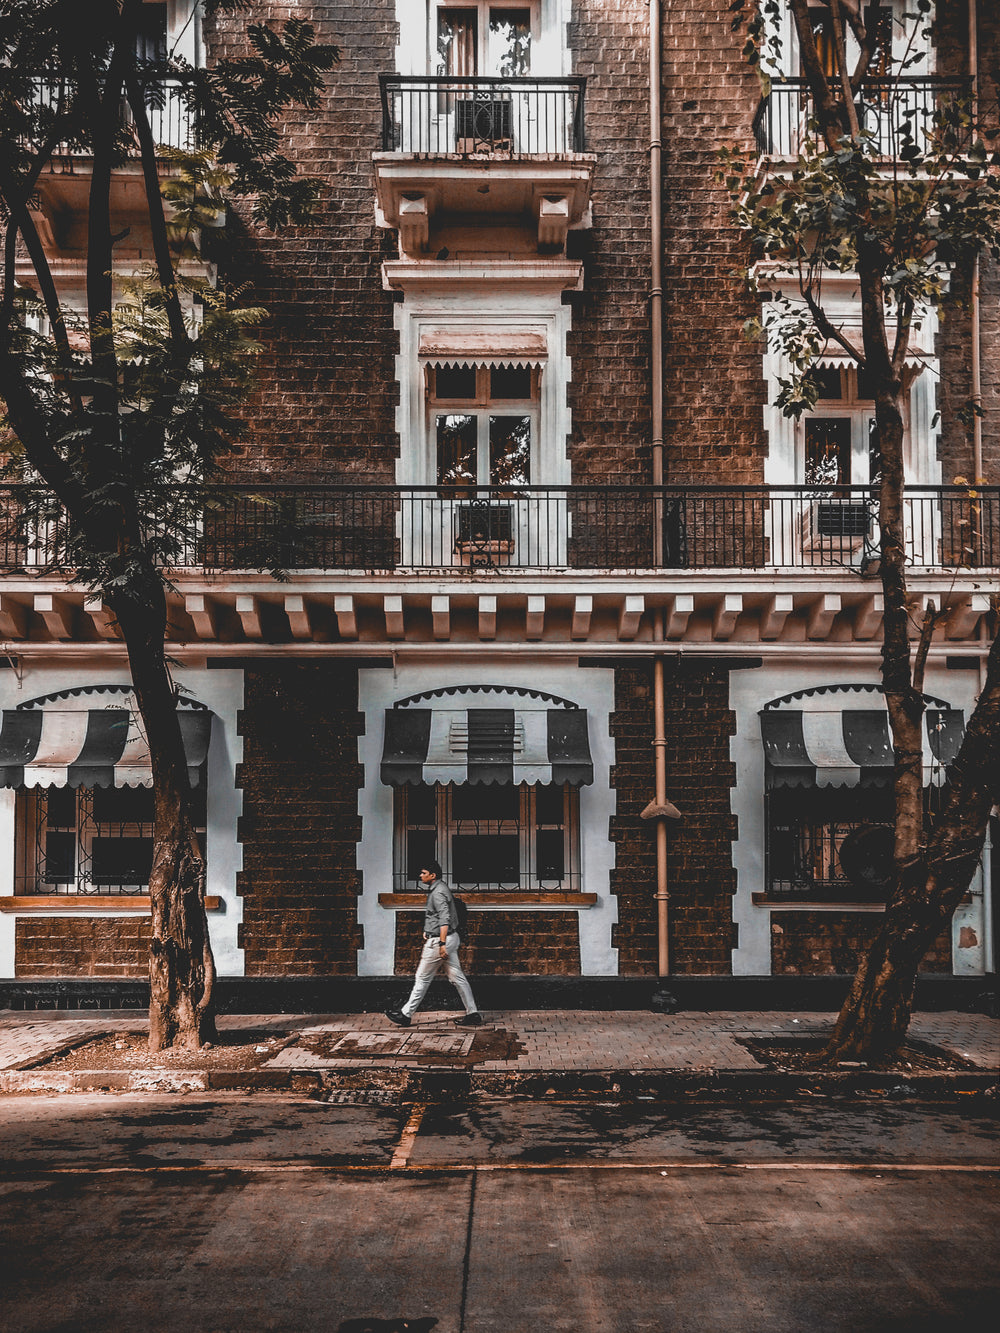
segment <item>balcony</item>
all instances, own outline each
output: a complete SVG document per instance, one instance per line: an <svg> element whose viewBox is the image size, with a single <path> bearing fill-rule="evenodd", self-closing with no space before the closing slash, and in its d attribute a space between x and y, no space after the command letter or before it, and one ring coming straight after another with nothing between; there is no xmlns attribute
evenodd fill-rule
<svg viewBox="0 0 1000 1333"><path fill-rule="evenodd" d="M89 200L91 155L85 146L73 141L57 145L50 167L39 177L37 216L44 241L50 247L61 250L78 248L83 242L78 230L85 222ZM196 141L194 120L177 82L157 80L146 88L146 107L154 140L158 144L183 149L194 148ZM133 224L145 214L143 186L138 147L129 106L124 100L121 105L120 123L126 142L131 139L134 145L129 160L116 166L112 174L111 199L113 229ZM41 76L35 81L34 96L40 106L56 108L64 91L64 81L54 76Z"/></svg>
<svg viewBox="0 0 1000 1333"><path fill-rule="evenodd" d="M872 136L879 155L888 159L896 159L909 136L919 146L938 133L938 117L946 106L969 96L971 85L969 79L929 76L906 76L897 78L868 80L863 84L857 107L860 128ZM772 80L769 94L761 100L753 125L758 153L772 159L795 158L809 142L817 142L817 135L812 127L813 113L807 82L803 77ZM956 133L969 135L966 127Z"/></svg>
<svg viewBox="0 0 1000 1333"><path fill-rule="evenodd" d="M468 488L253 484L218 486L206 493L200 522L186 531L165 500L160 536L171 567L214 573L268 569L414 574L488 572L501 576L533 572L777 571L837 570L870 576L878 556L879 534L871 488L607 486ZM1000 567L1000 487L952 487L907 488L904 504L908 564L915 570L994 570ZM27 518L24 487L0 488L0 566L6 573L37 570L61 563L61 520Z"/></svg>
<svg viewBox="0 0 1000 1333"><path fill-rule="evenodd" d="M461 217L476 220L530 218L542 250L562 249L568 228L587 224L594 157L585 152L584 116L585 78L508 78L380 75L382 111L382 149L374 154L377 204L383 225L399 230L402 253L415 255L426 249L434 219Z"/></svg>

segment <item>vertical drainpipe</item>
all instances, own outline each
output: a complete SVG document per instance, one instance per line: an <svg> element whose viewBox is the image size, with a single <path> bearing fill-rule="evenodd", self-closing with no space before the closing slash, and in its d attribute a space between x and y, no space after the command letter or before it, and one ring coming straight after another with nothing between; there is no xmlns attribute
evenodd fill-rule
<svg viewBox="0 0 1000 1333"><path fill-rule="evenodd" d="M970 304L971 397L977 409L982 407L981 365L980 294L980 266L978 254L975 258L971 283ZM968 0L968 15L969 72L971 84L972 116L973 124L977 123L979 106L978 87L978 55L977 0ZM977 483L983 475L982 432L982 422L977 410L973 416L973 484Z"/></svg>
<svg viewBox="0 0 1000 1333"><path fill-rule="evenodd" d="M970 296L970 379L971 399L978 410L982 404L980 294L980 262L978 255L974 259ZM996 972L997 960L993 955L995 945L993 913L991 830L989 820L981 860L983 899L983 957L985 970ZM969 73L971 84L971 109L973 126L977 123L979 108L977 0L968 0L968 27ZM984 474L982 446L982 420L977 410L973 415L973 435L972 482L976 486ZM980 690L985 687L988 635L985 618L979 629L981 649L979 672Z"/></svg>
<svg viewBox="0 0 1000 1333"><path fill-rule="evenodd" d="M652 476L654 488L664 484L664 406L663 355L661 86L661 0L649 0L650 211L651 261L650 272ZM667 849L666 818L661 814L656 819L656 887L659 989L654 999L654 1007L673 1011L677 1002L662 989L662 980L670 974ZM663 654L658 650L653 657L654 693L654 741L655 805L661 809L666 806L666 753ZM663 524L662 501L654 497L654 566L661 569L663 558ZM665 610L654 611L653 640L661 645L665 637Z"/></svg>

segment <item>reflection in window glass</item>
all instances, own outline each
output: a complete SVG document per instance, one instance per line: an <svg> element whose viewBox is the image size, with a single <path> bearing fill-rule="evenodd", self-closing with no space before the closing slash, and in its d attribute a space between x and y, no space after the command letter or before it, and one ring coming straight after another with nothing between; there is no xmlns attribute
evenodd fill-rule
<svg viewBox="0 0 1000 1333"><path fill-rule="evenodd" d="M528 485L530 479L531 420L530 416L491 416L489 421L490 441L490 485Z"/></svg>
<svg viewBox="0 0 1000 1333"><path fill-rule="evenodd" d="M878 443L877 424L875 418L869 419L868 444L869 470L869 480L872 485L879 485L881 480L881 456Z"/></svg>
<svg viewBox="0 0 1000 1333"><path fill-rule="evenodd" d="M477 75L477 10L467 8L443 8L438 10L438 24L437 47L438 58L437 75L441 77L464 77Z"/></svg>
<svg viewBox="0 0 1000 1333"><path fill-rule="evenodd" d="M489 23L489 62L491 72L501 77L509 78L526 76L530 71L530 56L531 36L530 11L526 9L491 8Z"/></svg>
<svg viewBox="0 0 1000 1333"><path fill-rule="evenodd" d="M477 481L476 463L477 445L477 422L475 417L470 415L450 414L436 417L437 437L438 485L475 485Z"/></svg>
<svg viewBox="0 0 1000 1333"><path fill-rule="evenodd" d="M849 418L810 418L805 421L805 485L850 485L851 423Z"/></svg>

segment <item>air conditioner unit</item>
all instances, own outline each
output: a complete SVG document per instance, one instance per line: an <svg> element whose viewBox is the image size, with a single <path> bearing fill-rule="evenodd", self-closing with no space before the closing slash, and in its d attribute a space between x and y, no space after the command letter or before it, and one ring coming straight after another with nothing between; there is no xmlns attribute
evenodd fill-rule
<svg viewBox="0 0 1000 1333"><path fill-rule="evenodd" d="M456 509L457 523L455 550L471 566L507 563L514 548L513 529L513 506L505 504L483 503L460 504Z"/></svg>
<svg viewBox="0 0 1000 1333"><path fill-rule="evenodd" d="M455 101L455 127L456 151L463 154L512 151L512 104L509 98L480 100L476 99L463 99Z"/></svg>

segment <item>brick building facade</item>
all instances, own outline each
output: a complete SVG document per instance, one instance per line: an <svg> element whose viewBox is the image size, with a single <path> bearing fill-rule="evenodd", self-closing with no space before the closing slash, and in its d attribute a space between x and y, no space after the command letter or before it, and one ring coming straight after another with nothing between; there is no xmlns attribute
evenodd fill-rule
<svg viewBox="0 0 1000 1333"><path fill-rule="evenodd" d="M280 521L289 529L284 578L241 566L225 536L217 560L181 570L171 594L170 649L181 685L213 717L205 773L210 919L220 976L394 976L412 971L420 942L419 858L437 855L471 907L466 962L473 975L657 977L656 820L642 817L655 792L654 658L662 658L668 795L683 815L667 833L669 968L681 976L812 976L849 972L881 914L884 894L839 860L844 840L885 819L884 707L878 690L880 598L863 565L871 531L822 526L860 503L803 484L807 427L779 419L775 356L740 332L762 306L738 271L747 259L716 169L720 146L752 147L761 97L723 0L663 0L661 23L664 494L652 492L649 7L645 0L286 2L253 6L255 20L306 19L343 51L319 110L291 114L282 128L286 152L324 185L314 227L269 234L237 205L213 253L222 282L248 285L269 314L241 445L231 460L235 530ZM0 868L0 975L134 977L144 971L141 874L113 867L109 841L149 838L139 815L102 819L99 800L60 814L40 758L36 775L0 792L9 865ZM966 307L939 327L928 318L911 391L907 481L914 487L913 590L954 608L930 659L926 685L939 730L926 740L929 791L938 783L981 683L998 545L977 569L957 568L947 550L952 478L972 475L970 348L974 312ZM93 712L95 691L128 689L121 646L71 584L12 572L3 576L5 617L20 669L0 673L3 714ZM994 970L989 856L927 969L972 978ZM1000 278L985 264L978 280L984 474L1000 477ZM940 5L930 69L967 75L969 46L964 6ZM826 414L857 444L871 414L847 368L830 361L845 388ZM243 18L206 24L198 57L210 62L243 49ZM999 24L980 4L980 98L993 99ZM777 737L793 733L806 751L793 778ZM77 839L75 872L51 871L66 837ZM860 743L883 754L866 767L850 756ZM172 33L185 3L163 6Z"/></svg>

